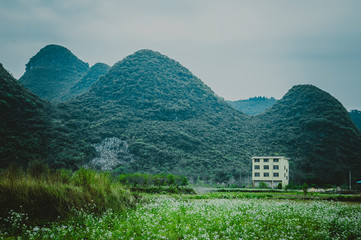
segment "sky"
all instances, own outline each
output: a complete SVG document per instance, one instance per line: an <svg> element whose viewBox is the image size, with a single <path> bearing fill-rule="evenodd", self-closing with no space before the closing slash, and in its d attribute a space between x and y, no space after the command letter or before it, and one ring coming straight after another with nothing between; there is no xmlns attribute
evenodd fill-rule
<svg viewBox="0 0 361 240"><path fill-rule="evenodd" d="M151 0L23 0L0 0L0 62L17 79L25 72L25 64L42 48L49 44L57 44L66 47L82 60L92 65L98 62L103 62L111 66L118 61L140 49L152 49L178 61L206 84L219 96L227 100L247 99L256 96L274 97L279 100L293 86L299 84L312 84L328 92L339 100L348 110L355 109L361 110L361 0L230 0Z"/></svg>

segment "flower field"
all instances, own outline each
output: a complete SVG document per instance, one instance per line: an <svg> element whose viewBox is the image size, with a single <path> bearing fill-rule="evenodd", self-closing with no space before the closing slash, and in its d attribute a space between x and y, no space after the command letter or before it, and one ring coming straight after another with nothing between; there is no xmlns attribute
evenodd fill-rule
<svg viewBox="0 0 361 240"><path fill-rule="evenodd" d="M47 239L51 238L60 239L180 239L361 239L361 204L354 204L325 201L299 201L252 199L234 199L188 200L180 198L158 197L145 204L139 204L135 209L120 213L109 211L100 216L78 212L71 220L61 223L56 223L46 228L35 227L27 230L23 237L33 239Z"/></svg>

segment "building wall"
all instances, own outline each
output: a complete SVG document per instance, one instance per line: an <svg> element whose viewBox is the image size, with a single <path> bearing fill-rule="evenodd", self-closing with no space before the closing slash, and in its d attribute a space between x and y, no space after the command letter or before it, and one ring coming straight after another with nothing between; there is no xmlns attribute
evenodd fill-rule
<svg viewBox="0 0 361 240"><path fill-rule="evenodd" d="M271 187L275 188L280 182L284 188L289 182L289 161L285 157L279 156L271 156L269 157L252 157L252 178L253 186L258 186L260 182L264 182Z"/></svg>

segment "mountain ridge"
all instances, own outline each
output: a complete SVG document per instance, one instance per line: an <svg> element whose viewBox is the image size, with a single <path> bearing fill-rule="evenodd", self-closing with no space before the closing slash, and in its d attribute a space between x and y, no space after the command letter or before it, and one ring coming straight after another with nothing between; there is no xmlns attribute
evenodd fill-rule
<svg viewBox="0 0 361 240"><path fill-rule="evenodd" d="M251 169L250 158L256 155L284 155L291 158L291 179L299 183L305 181L322 185L327 183L340 184L347 182L346 169L351 168L355 177L360 176L361 150L360 132L355 126L341 103L329 94L312 85L298 85L290 89L282 99L265 112L254 116L249 116L231 107L199 79L179 63L160 53L149 50L140 50L116 63L84 93L66 102L60 103L52 113L52 130L48 140L52 144L47 159L52 166L59 167L79 167L89 164L93 167L101 168L101 163L109 159L106 163L115 173L138 172L169 172L186 175L194 180L200 179L212 183L235 183L239 185L249 184Z"/></svg>

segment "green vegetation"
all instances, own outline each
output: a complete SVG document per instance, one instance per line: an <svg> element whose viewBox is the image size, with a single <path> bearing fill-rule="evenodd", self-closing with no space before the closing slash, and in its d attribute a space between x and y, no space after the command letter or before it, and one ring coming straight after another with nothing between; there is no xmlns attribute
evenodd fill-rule
<svg viewBox="0 0 361 240"><path fill-rule="evenodd" d="M66 100L71 99L89 90L92 84L94 84L101 76L105 75L110 68L107 64L101 63L97 63L91 67L86 74L71 87L66 95L62 96L61 100Z"/></svg>
<svg viewBox="0 0 361 240"><path fill-rule="evenodd" d="M278 102L277 101L277 100L272 97L271 98L263 97L254 97L246 100L231 101L227 101L231 106L240 111L246 114L251 115L256 115L264 112Z"/></svg>
<svg viewBox="0 0 361 240"><path fill-rule="evenodd" d="M47 129L48 117L48 110L50 106L26 89L4 69L0 63L0 160L0 168L4 168L10 163L22 165L26 165L28 161L39 159L46 150L46 141L44 137Z"/></svg>
<svg viewBox="0 0 361 240"><path fill-rule="evenodd" d="M39 162L35 162L30 165L26 172L19 168L13 165L6 170L2 170L0 176L0 224L2 229L7 229L12 227L10 222L6 219L11 215L16 213L27 217L22 220L21 224L43 224L51 220L64 220L74 215L74 211L83 211L87 213L91 213L100 214L110 209L120 212L130 207L134 207L137 201L137 197L128 190L118 181L114 181L110 174L92 171L93 170L80 169L72 173L70 170L51 170L45 165Z"/></svg>
<svg viewBox="0 0 361 240"><path fill-rule="evenodd" d="M30 239L47 239L51 238L62 239L189 239L308 239L356 239L361 238L361 227L359 223L361 215L361 208L357 205L331 202L311 201L306 202L298 201L254 199L240 199L230 200L222 199L200 200L189 200L180 198L176 199L167 197L158 197L144 205L138 205L136 209L121 213L117 213L110 210L99 216L78 211L68 222L56 222L48 226L42 227L25 228L22 237ZM22 216L18 216L13 222Z"/></svg>
<svg viewBox="0 0 361 240"><path fill-rule="evenodd" d="M55 45L48 45L41 49L36 55L32 57L26 65L26 71L19 81L26 87L41 98L52 101L56 101L65 100L64 96L69 90L89 69L89 65L83 62L74 55L67 49L61 46Z"/></svg>
<svg viewBox="0 0 361 240"><path fill-rule="evenodd" d="M100 169L112 170L116 175L137 172L158 174L164 172L187 176L190 183L201 182L207 185L240 186L250 185L251 157L257 155L283 155L290 158L290 179L299 184L304 182L321 186L328 184L344 185L348 183L348 171L352 170L352 183L361 178L361 133L351 121L349 114L339 102L329 94L311 85L301 85L293 87L284 97L264 113L253 116L248 116L232 108L222 99L218 97L199 79L177 62L159 53L148 50L141 50L116 63L106 74L93 84L90 90L67 102L59 104L55 107L36 98L25 98L24 88L18 83L11 96L5 90L1 92L0 107L6 114L2 129L0 154L5 157L2 163L6 167L11 161L20 162L24 167L31 160L41 159L54 168L70 168L74 170L85 165ZM53 51L42 50L27 65L27 71L34 71L54 57ZM85 66L70 59L65 67L80 72ZM68 57L70 52L55 46L46 49L57 49ZM15 105L8 102L8 95L22 104ZM116 139L119 145L108 146L106 141ZM8 88L10 82L3 81L4 88ZM55 62L55 66L63 61Z"/></svg>
<svg viewBox="0 0 361 240"><path fill-rule="evenodd" d="M154 186L183 186L188 185L188 181L186 177L162 173L164 174L149 174L136 173L132 174L121 174L119 177L119 181L125 185L136 187L141 186L139 187Z"/></svg>

